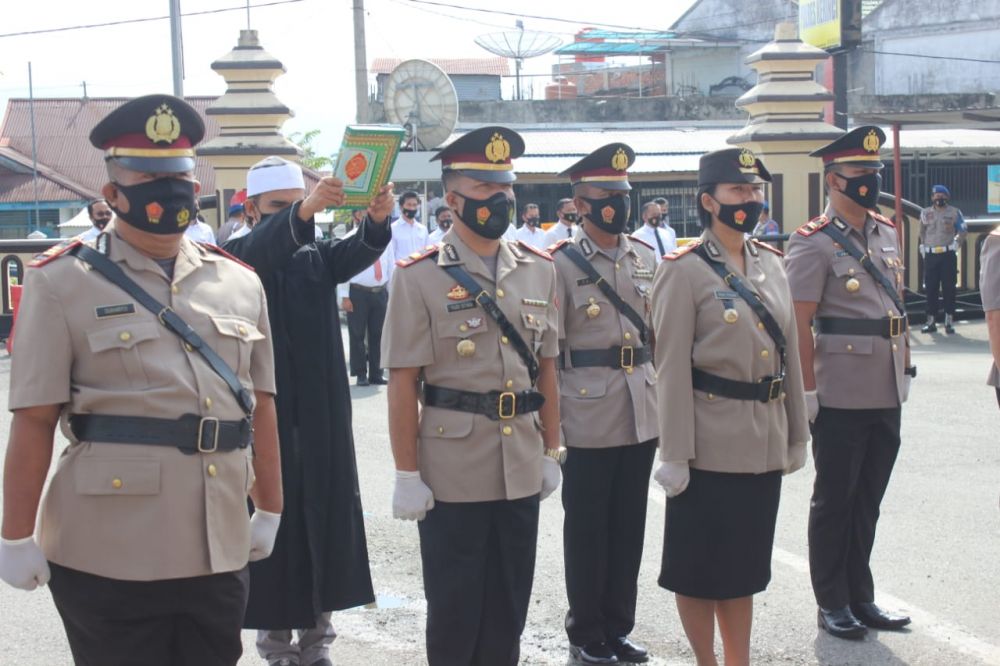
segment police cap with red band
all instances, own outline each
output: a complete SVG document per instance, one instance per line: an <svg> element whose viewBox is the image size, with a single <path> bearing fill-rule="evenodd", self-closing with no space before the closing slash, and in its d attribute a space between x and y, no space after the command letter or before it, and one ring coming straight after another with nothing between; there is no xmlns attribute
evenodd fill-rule
<svg viewBox="0 0 1000 666"><path fill-rule="evenodd" d="M523 155L525 148L523 138L516 132L503 126L488 126L468 132L454 141L430 159L442 161L442 171L457 173L483 182L510 183L516 181L512 160Z"/></svg>
<svg viewBox="0 0 1000 666"><path fill-rule="evenodd" d="M151 173L161 172L170 173L192 171L195 165L195 146L203 138L205 131L204 123L195 109L182 99L168 95L159 94L140 97L127 102L110 113L94 127L89 137L93 146L105 151L105 160L113 159L129 170Z"/></svg>
<svg viewBox="0 0 1000 666"><path fill-rule="evenodd" d="M880 151L886 140L886 135L878 126L860 126L846 133L830 143L812 152L810 156L823 158L824 167L828 167L838 164L871 168L882 169L884 165L881 160Z"/></svg>
<svg viewBox="0 0 1000 666"><path fill-rule="evenodd" d="M626 191L631 190L627 170L635 162L635 151L625 143L611 143L599 148L557 175L561 177L569 177L571 185L586 183L609 190L619 190Z"/></svg>

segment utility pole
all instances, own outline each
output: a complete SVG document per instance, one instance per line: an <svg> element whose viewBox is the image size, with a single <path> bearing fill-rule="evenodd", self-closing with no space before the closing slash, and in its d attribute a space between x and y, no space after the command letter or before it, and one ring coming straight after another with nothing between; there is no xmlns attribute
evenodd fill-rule
<svg viewBox="0 0 1000 666"><path fill-rule="evenodd" d="M356 117L356 123L363 124L369 122L368 85L367 58L366 53L364 15L364 0L353 0L354 34L355 58Z"/></svg>
<svg viewBox="0 0 1000 666"><path fill-rule="evenodd" d="M173 81L173 94L177 97L183 97L183 81L184 77L183 64L183 49L182 40L180 0L169 0L170 12L171 46Z"/></svg>

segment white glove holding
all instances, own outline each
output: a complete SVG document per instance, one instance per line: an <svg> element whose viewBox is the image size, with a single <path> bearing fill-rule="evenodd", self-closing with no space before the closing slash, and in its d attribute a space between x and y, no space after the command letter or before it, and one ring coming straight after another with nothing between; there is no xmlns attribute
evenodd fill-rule
<svg viewBox="0 0 1000 666"><path fill-rule="evenodd" d="M903 375L902 396L902 402L907 402L910 390L912 376L908 375Z"/></svg>
<svg viewBox="0 0 1000 666"><path fill-rule="evenodd" d="M918 248L919 252L922 257L925 257L927 253L927 246L924 244L919 244Z"/></svg>
<svg viewBox="0 0 1000 666"><path fill-rule="evenodd" d="M797 443L791 445L788 450L787 461L787 465L784 471L785 475L791 474L803 468L805 465L807 455L805 443Z"/></svg>
<svg viewBox="0 0 1000 666"><path fill-rule="evenodd" d="M805 398L807 410L808 420L811 424L814 422L818 414L819 408L817 390L805 391Z"/></svg>
<svg viewBox="0 0 1000 666"><path fill-rule="evenodd" d="M249 561L253 562L264 559L270 556L273 550L282 515L256 509L250 520L250 546Z"/></svg>
<svg viewBox="0 0 1000 666"><path fill-rule="evenodd" d="M434 499L432 491L422 480L418 471L409 471L397 470L395 487L393 497L393 514L394 518L405 520L422 520L428 511L434 508Z"/></svg>
<svg viewBox="0 0 1000 666"><path fill-rule="evenodd" d="M682 493L687 488L690 478L690 470L688 462L663 462L654 474L654 478L661 486L665 491L668 498L674 497Z"/></svg>
<svg viewBox="0 0 1000 666"><path fill-rule="evenodd" d="M949 249L957 252L958 248L958 240L956 239L949 245Z"/></svg>
<svg viewBox="0 0 1000 666"><path fill-rule="evenodd" d="M558 461L548 456L543 456L543 464L542 471L543 473L540 499L544 500L548 497L558 488L561 481L561 467Z"/></svg>
<svg viewBox="0 0 1000 666"><path fill-rule="evenodd" d="M32 535L21 539L14 540L0 539L0 579L12 586L19 589L30 591L40 586L44 586L50 580L50 571L48 563L45 557Z"/></svg>

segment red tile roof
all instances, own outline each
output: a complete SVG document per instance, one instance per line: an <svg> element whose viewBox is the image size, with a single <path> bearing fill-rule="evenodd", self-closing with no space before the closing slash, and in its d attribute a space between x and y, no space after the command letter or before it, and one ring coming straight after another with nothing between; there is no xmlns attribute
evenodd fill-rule
<svg viewBox="0 0 1000 666"><path fill-rule="evenodd" d="M447 75L487 75L504 76L509 75L509 60L500 56L485 58L427 59L442 69ZM375 74L388 74L404 60L397 58L378 57L374 59L370 71Z"/></svg>

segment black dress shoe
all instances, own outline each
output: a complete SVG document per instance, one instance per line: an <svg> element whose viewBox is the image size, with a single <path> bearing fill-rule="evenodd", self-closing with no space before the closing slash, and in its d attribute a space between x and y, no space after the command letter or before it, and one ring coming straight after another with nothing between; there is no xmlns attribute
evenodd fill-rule
<svg viewBox="0 0 1000 666"><path fill-rule="evenodd" d="M381 374L379 375L373 376L369 378L369 382L373 385L387 385L387 380Z"/></svg>
<svg viewBox="0 0 1000 666"><path fill-rule="evenodd" d="M818 608L818 626L834 637L846 639L861 639L867 634L867 627L858 620L852 613L850 607L844 607L839 609L831 610Z"/></svg>
<svg viewBox="0 0 1000 666"><path fill-rule="evenodd" d="M929 323L921 328L921 333L932 333L937 332L937 327L935 323Z"/></svg>
<svg viewBox="0 0 1000 666"><path fill-rule="evenodd" d="M571 645L569 650L571 659L583 664L618 664L619 660L614 651L604 642L594 642L581 647Z"/></svg>
<svg viewBox="0 0 1000 666"><path fill-rule="evenodd" d="M907 616L898 615L889 613L880 608L876 604L869 602L851 604L851 610L856 618L870 628L882 630L898 630L910 624L911 618Z"/></svg>
<svg viewBox="0 0 1000 666"><path fill-rule="evenodd" d="M370 385L370 384L369 380L365 377L358 377L357 382L357 386L362 387L366 387Z"/></svg>
<svg viewBox="0 0 1000 666"><path fill-rule="evenodd" d="M955 328L950 324L945 323L945 330L946 334L950 335L955 333Z"/></svg>
<svg viewBox="0 0 1000 666"><path fill-rule="evenodd" d="M636 664L641 663L645 663L649 660L648 652L645 648L630 641L627 636L623 636L610 639L608 645L618 658L619 662Z"/></svg>

